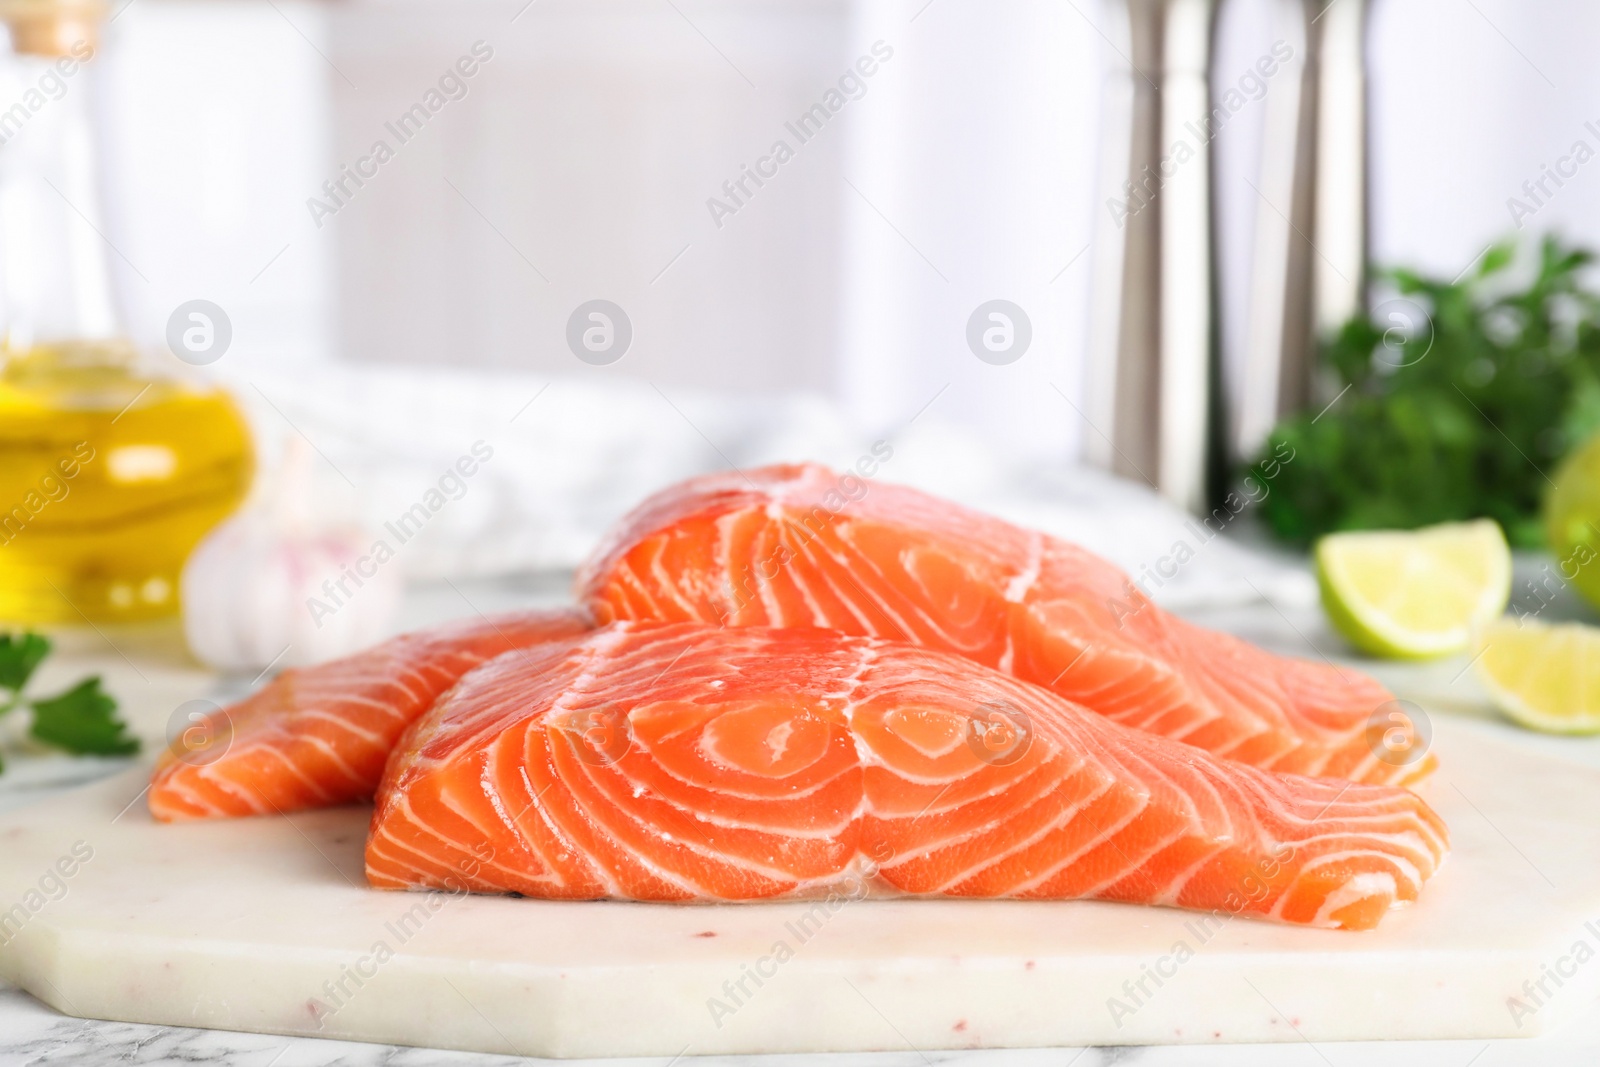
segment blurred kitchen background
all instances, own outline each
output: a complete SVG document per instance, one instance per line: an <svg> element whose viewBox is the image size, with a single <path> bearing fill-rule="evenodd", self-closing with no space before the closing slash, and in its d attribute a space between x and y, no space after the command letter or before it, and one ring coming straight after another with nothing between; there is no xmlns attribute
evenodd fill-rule
<svg viewBox="0 0 1600 1067"><path fill-rule="evenodd" d="M1048 383L1082 406L1093 256L1079 253L1109 220L1099 182L1101 82L1123 63L1116 6L1087 0L982 4L969 0L813 0L442 3L139 0L115 7L105 46L106 204L130 326L145 347L162 350L169 311L200 295L227 310L236 336L226 363L244 375L341 362L386 367L476 369L750 393L811 393L833 400L869 430L892 430L948 381L937 412L1009 454L1068 461L1082 452L1086 427ZM1454 274L1514 227L1505 202L1583 134L1600 77L1584 48L1600 16L1590 5L1473 0L1376 0L1369 13L1371 258ZM1243 348L1267 99L1292 83L1284 74L1216 136L1221 348L1230 371ZM759 156L879 38L895 49L864 92L742 209L717 225L705 203ZM317 227L305 203L360 156L478 40L494 57L344 208ZM1211 80L1216 93L1230 88L1280 39L1305 56L1300 3L1232 0L1221 5ZM571 309L594 296L617 301L636 325L633 349L612 369L587 372L562 340ZM995 296L1017 301L1033 321L1029 357L997 370L973 359L963 335L969 311ZM1600 235L1600 184L1576 180L1527 224L1593 244Z"/></svg>
<svg viewBox="0 0 1600 1067"><path fill-rule="evenodd" d="M396 558L412 582L560 571L579 562L603 527L645 493L696 471L803 457L847 465L881 439L895 450L880 476L923 486L1083 541L1138 574L1225 490L1281 412L1332 399L1288 336L1332 313L1291 292L1337 275L1360 302L1363 259L1452 279L1475 267L1492 241L1557 232L1579 245L1600 245L1600 180L1583 169L1521 217L1507 203L1589 132L1600 76L1586 44L1600 29L1600 9L1578 3L1489 0L1224 0L1207 34L1208 2L1129 0L1135 23L1164 11L1166 57L1152 63L1125 6L1105 0L607 0L342 0L120 0L108 7L96 58L64 83L63 102L89 92L99 124L99 214L72 209L112 273L116 309L150 372L221 386L245 412L256 451L253 500L294 533L365 545L481 440L495 456ZM1160 269L1128 250L1156 213L1122 217L1132 124L1156 79L1184 74L1181 37L1198 26L1214 106L1233 98L1203 160L1179 165L1171 194L1210 204L1211 251L1166 231L1166 300L1187 293L1177 313L1158 304ZM1305 569L1221 544L1154 594L1172 604L1315 596ZM1327 227L1308 204L1301 66L1324 31L1344 90L1324 79L1322 172L1356 176L1353 225ZM1184 374L1115 384L1133 333L1171 313L1165 343L1186 348ZM180 359L172 347L197 299L227 326L220 356ZM626 349L580 353L588 302L620 309ZM1001 301L1010 350L979 352L991 301ZM164 610L177 591L146 583L116 595ZM23 97L38 76L11 64L0 109ZM52 96L26 119L28 137L67 110ZM1304 377L1301 388L1262 383L1260 373ZM318 566L335 575L347 557L336 548ZM1175 135L1143 127L1164 155ZM280 577L233 558L234 571Z"/></svg>

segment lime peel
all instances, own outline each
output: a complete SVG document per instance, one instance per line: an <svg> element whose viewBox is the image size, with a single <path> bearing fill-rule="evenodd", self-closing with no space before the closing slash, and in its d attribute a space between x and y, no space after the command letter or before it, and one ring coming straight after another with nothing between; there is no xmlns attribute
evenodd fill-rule
<svg viewBox="0 0 1600 1067"><path fill-rule="evenodd" d="M1502 613L1509 599L1512 577L1510 550L1500 526L1491 519L1445 524L1412 531L1366 531L1328 535L1315 548L1316 570L1324 607L1334 627L1357 648L1377 656L1413 659L1431 658L1461 652L1472 645L1474 634Z"/></svg>
<svg viewBox="0 0 1600 1067"><path fill-rule="evenodd" d="M1543 732L1565 734L1600 734L1600 628L1575 623L1547 624L1532 620L1504 619L1487 628L1481 638L1474 668L1497 708L1520 725Z"/></svg>

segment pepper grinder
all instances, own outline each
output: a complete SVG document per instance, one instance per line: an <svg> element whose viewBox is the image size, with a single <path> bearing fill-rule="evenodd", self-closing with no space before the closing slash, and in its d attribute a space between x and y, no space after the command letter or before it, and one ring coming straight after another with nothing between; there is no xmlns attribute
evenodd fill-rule
<svg viewBox="0 0 1600 1067"><path fill-rule="evenodd" d="M1209 79L1215 0L1111 0L1114 28L1127 36L1115 45L1124 62L1114 62L1106 75L1101 180L1106 192L1094 247L1094 305L1089 346L1085 450L1090 461L1119 474L1147 482L1173 503L1196 513L1205 507L1214 457L1216 336L1210 141L1213 136Z"/></svg>
<svg viewBox="0 0 1600 1067"><path fill-rule="evenodd" d="M1368 232L1365 37L1368 0L1279 0L1280 21L1301 23L1306 44L1299 80L1289 78L1269 96L1255 227L1256 240L1233 450L1236 458L1248 459L1258 451L1281 416L1335 400L1317 375L1318 343L1361 309L1365 299Z"/></svg>

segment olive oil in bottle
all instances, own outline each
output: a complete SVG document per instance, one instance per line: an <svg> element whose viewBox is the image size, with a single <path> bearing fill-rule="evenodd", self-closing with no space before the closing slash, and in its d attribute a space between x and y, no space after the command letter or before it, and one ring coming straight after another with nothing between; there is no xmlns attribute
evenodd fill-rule
<svg viewBox="0 0 1600 1067"><path fill-rule="evenodd" d="M247 424L223 390L142 356L125 337L114 309L98 202L90 80L103 8L96 0L0 0L0 17L11 29L13 53L4 57L4 96L51 79L68 88L0 141L0 622L33 623L136 620L176 613L182 564L200 538L244 499L254 467Z"/></svg>
<svg viewBox="0 0 1600 1067"><path fill-rule="evenodd" d="M10 504L0 515L0 619L37 622L150 618L176 612L179 573L187 556L202 536L240 503L248 487L253 462L250 441L241 415L224 392L178 380L141 375L136 357L122 345L100 342L36 347L22 354L6 353L0 372L0 501Z"/></svg>

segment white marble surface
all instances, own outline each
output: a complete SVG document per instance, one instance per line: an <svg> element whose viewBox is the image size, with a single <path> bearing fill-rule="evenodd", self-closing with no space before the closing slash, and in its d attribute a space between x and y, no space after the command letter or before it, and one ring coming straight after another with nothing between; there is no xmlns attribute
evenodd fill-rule
<svg viewBox="0 0 1600 1067"><path fill-rule="evenodd" d="M1 934L0 972L48 1003L80 1016L566 1057L783 1052L1020 1047L1085 1042L1130 1043L1528 1037L1549 1033L1600 995L1600 964L1580 965L1535 997L1523 987L1573 952L1595 955L1600 919L1600 837L1587 829L1600 805L1600 771L1506 746L1474 723L1440 719L1432 739L1442 767L1423 790L1452 828L1453 853L1418 905L1394 911L1376 931L1356 934L1093 901L838 901L690 907L373 892L361 874L369 811L356 807L231 822L158 825L140 802L148 779L143 765L34 809L0 814L0 898L33 909Z"/></svg>
<svg viewBox="0 0 1600 1067"><path fill-rule="evenodd" d="M763 1060L763 1067L827 1059L830 1067L926 1065L961 1062L977 1067L1002 1063L1009 1067L1097 1067L1108 1064L1286 1065L1406 1064L1431 1065L1593 1064L1600 1059L1600 1005L1594 1001L1548 1037L1531 1040L1364 1043L1328 1042L1263 1045L1135 1047L952 1052L918 1051L850 1055L716 1058L719 1065ZM316 1065L518 1063L523 1059L328 1041L89 1021L62 1016L22 992L0 988L0 1065L217 1062L252 1067ZM218 685L238 687L249 679L221 683L196 671L157 637L111 634L115 649L89 635L55 668L66 672L86 666L103 670L136 712L144 732L159 735L164 726L162 707L175 707L183 693L220 693ZM1462 662L1384 669L1385 680L1401 694L1424 700L1430 714L1490 720ZM1287 652L1336 654L1338 646L1314 610L1280 615L1275 608L1260 606L1215 613L1202 621L1245 632ZM430 589L409 606L408 623L462 612L464 600L481 609L548 599L559 592L559 583ZM0 806L49 795L53 778L66 782L115 769L114 760L102 766L44 760L15 762L0 783ZM1600 741L1539 738L1487 720L1482 727L1509 744L1600 767ZM671 1058L628 1061L665 1067Z"/></svg>
<svg viewBox="0 0 1600 1067"><path fill-rule="evenodd" d="M695 1067L1030 1067L1106 1067L1136 1064L1145 1067L1590 1067L1600 1060L1600 1011L1587 1019L1573 1022L1554 1035L1536 1040L1239 1045L1225 1046L1127 1046L951 1052L907 1050L886 1053L692 1058ZM216 1063L231 1067L453 1067L549 1063L598 1067L602 1064L669 1067L673 1058L602 1061L551 1061L346 1042L78 1020L60 1015L22 993L0 991L0 1067L122 1067L147 1064Z"/></svg>

